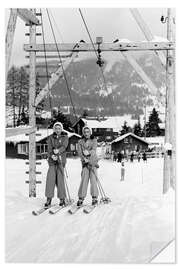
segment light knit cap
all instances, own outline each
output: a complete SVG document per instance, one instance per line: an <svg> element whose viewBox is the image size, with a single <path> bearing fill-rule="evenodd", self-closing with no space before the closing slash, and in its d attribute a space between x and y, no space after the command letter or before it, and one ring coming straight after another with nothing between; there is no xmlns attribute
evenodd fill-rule
<svg viewBox="0 0 180 270"><path fill-rule="evenodd" d="M84 126L82 130L83 135L84 135L84 131L85 129L89 129L91 136L92 134L92 129L88 126Z"/></svg>
<svg viewBox="0 0 180 270"><path fill-rule="evenodd" d="M63 131L63 126L61 122L56 122L55 124L54 122L53 129L54 131L55 129L56 126L60 126Z"/></svg>

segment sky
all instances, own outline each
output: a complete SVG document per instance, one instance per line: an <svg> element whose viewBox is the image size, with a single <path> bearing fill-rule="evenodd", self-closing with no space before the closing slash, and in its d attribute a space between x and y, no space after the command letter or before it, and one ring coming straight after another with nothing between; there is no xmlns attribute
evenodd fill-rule
<svg viewBox="0 0 180 270"><path fill-rule="evenodd" d="M130 9L120 8L84 8L82 11L94 42L97 36L102 36L104 42L112 42L116 39L128 39L132 41L140 41L145 40L145 38L131 14ZM58 42L76 43L82 39L89 43L88 36L77 8L53 8L49 10L56 37ZM23 65L28 63L28 60L24 56L28 54L23 49L23 44L28 44L28 37L24 35L29 29L22 20L18 17L14 40L11 61L11 65L13 64L18 66ZM162 24L160 21L161 14L166 15L167 10L163 8L146 8L144 9L139 9L140 13L155 36L166 37L166 30L167 24ZM46 9L42 9L45 33L45 39L46 43L54 43L54 42L47 15ZM121 58L120 54L114 53L106 53L102 55L107 60L111 59L113 61ZM93 54L81 53L80 59L93 56ZM5 25L7 29L7 26L10 12L6 8L6 20ZM37 43L42 43L42 37L37 37ZM37 32L42 31L39 26Z"/></svg>

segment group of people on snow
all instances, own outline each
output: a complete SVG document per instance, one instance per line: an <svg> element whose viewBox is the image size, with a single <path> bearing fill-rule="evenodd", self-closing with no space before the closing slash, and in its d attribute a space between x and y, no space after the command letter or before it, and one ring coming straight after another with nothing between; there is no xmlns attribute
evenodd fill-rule
<svg viewBox="0 0 180 270"><path fill-rule="evenodd" d="M145 151L143 152L138 152L136 154L133 150L130 154L125 154L124 151L120 151L118 152L114 152L112 153L113 157L112 156L113 161L119 162L120 163L124 160L128 161L129 159L131 163L132 162L133 162L135 158L136 157L139 163L141 159L141 157L143 161L147 161L147 155Z"/></svg>
<svg viewBox="0 0 180 270"><path fill-rule="evenodd" d="M44 207L49 207L54 196L55 186L57 186L57 196L59 199L59 206L66 206L66 200L65 175L66 155L66 151L68 144L68 137L63 131L63 126L61 122L56 122L53 127L53 134L49 136L48 141L48 162L49 166L47 174L46 182L45 195L47 200ZM90 191L92 198L92 205L96 205L98 202L98 197L99 193L97 183L97 177L98 159L96 153L97 146L97 142L96 138L92 135L92 131L90 127L85 126L82 131L83 135L78 144L78 154L81 160L82 166L81 177L81 181L78 192L78 197L77 206L81 206L87 194L88 184L90 179L91 188Z"/></svg>
<svg viewBox="0 0 180 270"><path fill-rule="evenodd" d="M57 186L57 196L59 199L59 206L66 206L66 198L65 175L66 155L66 151L68 144L68 138L67 134L63 130L63 126L61 122L56 122L53 127L53 134L48 137L48 162L49 166L47 174L46 182L45 195L47 200L44 207L48 207L51 205L52 199L54 195L55 186ZM78 142L77 150L79 156L81 160L82 167L81 176L81 180L78 192L78 198L77 205L79 208L82 204L87 194L88 185L89 181L91 186L90 191L92 198L92 205L96 205L98 202L98 198L99 192L97 184L98 177L97 179L98 158L96 153L97 147L97 139L93 136L91 128L85 125L82 130L82 138ZM121 181L124 181L125 173L125 169L124 162L125 156L122 152L118 152L114 160L116 160L121 163ZM146 154L144 151L141 158L145 161L147 161ZM133 162L134 156L132 152L129 159ZM140 153L138 157L138 161L140 161Z"/></svg>

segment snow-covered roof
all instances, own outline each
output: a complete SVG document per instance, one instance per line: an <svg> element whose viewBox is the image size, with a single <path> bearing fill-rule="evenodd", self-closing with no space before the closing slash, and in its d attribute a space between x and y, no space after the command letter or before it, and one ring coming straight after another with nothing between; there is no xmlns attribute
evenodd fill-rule
<svg viewBox="0 0 180 270"><path fill-rule="evenodd" d="M6 128L6 137L9 137L22 134L26 133L31 132L34 130L31 126L26 125L24 126L20 126L13 128Z"/></svg>
<svg viewBox="0 0 180 270"><path fill-rule="evenodd" d="M136 119L132 119L132 116L130 115L124 115L122 116L117 116L109 117L104 120L92 119L81 118L83 122L91 128L93 129L96 128L112 128L114 132L115 131L117 132L121 130L124 123L126 120L128 127L129 125L132 129L136 123L137 125L138 120ZM145 122L144 119L144 115L140 115L140 123L143 128ZM159 123L159 127L162 129L165 128L165 123ZM148 111L146 117L146 122L148 122L148 118L150 113L150 111ZM164 115L160 116L161 120L165 120L163 118Z"/></svg>
<svg viewBox="0 0 180 270"><path fill-rule="evenodd" d="M137 124L137 120L131 118L131 115L126 115L122 116L119 116L109 117L105 120L98 121L100 120L96 119L91 119L81 118L85 124L92 128L111 128L115 131L119 131L121 130L124 123L126 121L128 126L133 127L136 122Z"/></svg>
<svg viewBox="0 0 180 270"><path fill-rule="evenodd" d="M131 135L131 136L136 138L141 141L147 144L149 143L140 137L130 132L131 133L127 133L121 136L120 136L111 142L111 144L114 143L121 141L125 138Z"/></svg>
<svg viewBox="0 0 180 270"><path fill-rule="evenodd" d="M24 134L20 134L20 135L11 136L7 138L6 137L6 142L11 142L15 143L24 142L29 142L29 138L28 136ZM36 137L36 142L38 142L44 139L53 133L53 129L40 129L36 132L41 135L37 136ZM63 131L66 132L68 136L68 138L73 137L71 136L76 136L80 138L82 137L76 133L72 133L65 130Z"/></svg>

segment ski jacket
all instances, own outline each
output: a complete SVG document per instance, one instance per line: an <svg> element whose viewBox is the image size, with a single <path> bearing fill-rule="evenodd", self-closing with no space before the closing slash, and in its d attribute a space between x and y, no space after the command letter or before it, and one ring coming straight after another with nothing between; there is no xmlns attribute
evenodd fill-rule
<svg viewBox="0 0 180 270"><path fill-rule="evenodd" d="M78 154L81 159L82 164L84 165L86 159L88 159L88 164L95 167L98 167L98 160L96 152L97 148L97 140L95 138L91 139L86 139L84 138L79 140L77 149L78 153ZM89 155L85 155L84 152L87 151L89 152Z"/></svg>
<svg viewBox="0 0 180 270"><path fill-rule="evenodd" d="M58 158L58 162L62 163L63 167L65 166L66 162L66 150L68 145L69 139L68 141L68 136L66 134L62 134L58 136L56 135L58 134L54 133L53 134L49 136L48 141L48 161L49 165L52 165L57 163L52 159L52 155L54 155L53 149L58 149L59 151L58 155L57 153Z"/></svg>

